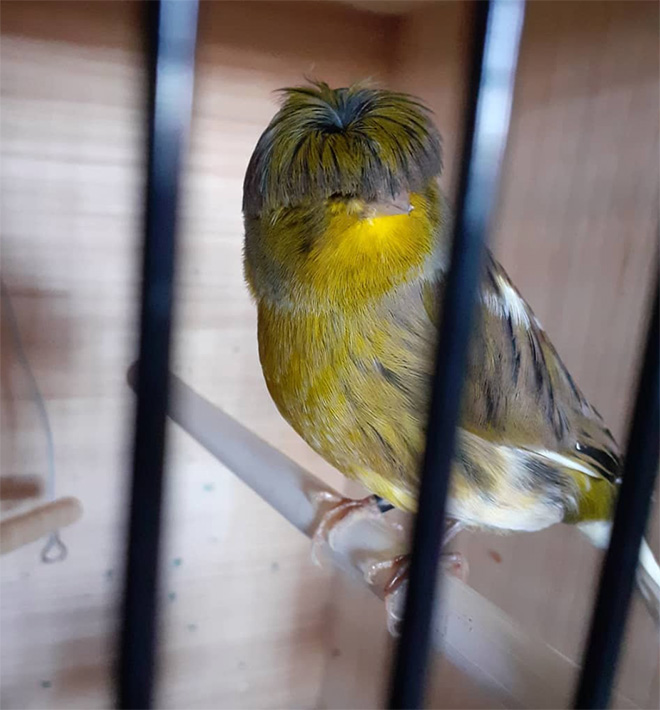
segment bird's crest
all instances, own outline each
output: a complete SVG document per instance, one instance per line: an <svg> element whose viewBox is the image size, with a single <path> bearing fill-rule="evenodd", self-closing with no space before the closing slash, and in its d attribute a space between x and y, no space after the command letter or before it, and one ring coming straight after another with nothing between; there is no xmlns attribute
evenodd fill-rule
<svg viewBox="0 0 660 710"><path fill-rule="evenodd" d="M402 190L422 190L429 180L439 175L442 167L441 141L427 107L419 100L409 95L357 84L347 88L331 89L325 82L313 82L306 86L282 89L283 104L260 138L250 161L245 178L243 210L246 214L257 215L264 209L297 204L308 199L325 199L333 195L354 196L369 200L395 195Z"/></svg>

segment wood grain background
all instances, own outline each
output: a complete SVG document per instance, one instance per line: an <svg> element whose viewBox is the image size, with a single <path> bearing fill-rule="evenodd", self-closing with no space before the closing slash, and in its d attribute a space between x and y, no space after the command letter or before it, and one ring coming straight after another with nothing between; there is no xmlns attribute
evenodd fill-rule
<svg viewBox="0 0 660 710"><path fill-rule="evenodd" d="M1 589L2 657L0 703L6 708L105 707L112 703L112 665L133 402L124 378L135 352L135 318L142 195L144 69L138 4L127 2L23 2L3 3L1 37L2 276L10 288L30 359L47 401L56 439L59 491L82 499L85 518L64 534L70 556L62 565L42 565L36 544L3 559ZM545 326L581 388L623 438L658 240L658 5L651 2L543 2L529 2L494 250ZM414 3L407 15L383 14L327 2L255 2L202 3L194 117L182 208L175 370L193 387L326 480L349 491L341 477L307 448L280 418L265 391L257 359L254 310L241 279L241 186L249 154L276 107L272 91L311 75L339 85L367 77L423 96L433 108L445 143L445 186L452 192L458 155L470 7L465 3ZM308 542L178 430L172 428L163 591L160 707L377 707L387 678L389 644L383 629L382 607L367 594L310 563ZM560 527L543 533L505 537L464 533L457 543L470 557L471 585L572 659L580 656L599 556L572 530ZM44 473L44 439L8 336L2 329L2 473L21 475ZM642 707L658 707L658 641L643 609L636 604L621 668L622 689ZM432 700L436 707L483 707L484 701L444 668Z"/></svg>

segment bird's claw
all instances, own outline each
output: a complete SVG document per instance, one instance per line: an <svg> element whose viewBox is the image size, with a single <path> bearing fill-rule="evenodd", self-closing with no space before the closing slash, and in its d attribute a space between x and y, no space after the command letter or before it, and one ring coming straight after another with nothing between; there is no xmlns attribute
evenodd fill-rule
<svg viewBox="0 0 660 710"><path fill-rule="evenodd" d="M335 549L334 541L337 534L340 530L363 518L378 518L382 514L373 495L362 499L350 499L329 491L319 491L311 494L311 500L318 507L331 503L330 507L322 514L312 536L312 558L315 564L321 566L319 551L327 545L331 549Z"/></svg>
<svg viewBox="0 0 660 710"><path fill-rule="evenodd" d="M400 555L389 560L379 560L368 565L364 573L365 579L371 586L380 573L387 570L393 570L383 589L385 606L387 615L387 625L389 633L393 636L398 636L400 632L400 627L403 617L408 582L409 562L409 555ZM463 581L467 581L468 569L467 561L462 553L443 553L440 558L440 562L445 572L457 577Z"/></svg>

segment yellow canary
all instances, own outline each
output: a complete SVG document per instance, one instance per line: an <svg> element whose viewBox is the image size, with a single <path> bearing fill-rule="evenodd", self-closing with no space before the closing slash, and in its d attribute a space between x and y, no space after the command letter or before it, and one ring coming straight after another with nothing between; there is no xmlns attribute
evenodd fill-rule
<svg viewBox="0 0 660 710"><path fill-rule="evenodd" d="M268 390L282 415L312 448L347 476L361 482L373 494L406 511L415 511L442 286L448 267L452 220L450 208L437 183L442 167L440 137L424 104L409 95L360 86L333 90L323 82L284 91L284 102L259 140L249 164L244 182L245 276L258 305L259 354ZM498 263L488 254L480 289L479 315L470 353L447 513L459 526L505 531L534 531L561 522L576 524L597 545L606 546L620 474L619 449L609 430L576 385L535 316ZM640 558L640 584L657 609L660 569L645 545Z"/></svg>

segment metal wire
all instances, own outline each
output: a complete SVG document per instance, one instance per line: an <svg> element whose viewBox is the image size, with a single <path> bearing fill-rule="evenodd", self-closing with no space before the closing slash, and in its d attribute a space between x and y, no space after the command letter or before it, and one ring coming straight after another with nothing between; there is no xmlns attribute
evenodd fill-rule
<svg viewBox="0 0 660 710"><path fill-rule="evenodd" d="M150 50L148 152L142 294L133 467L125 584L119 663L118 704L120 708L151 708L152 703L156 640L157 586L165 446L165 424L168 399L170 339L172 316L176 218L182 158L188 134L191 114L198 5L197 0L162 0L147 3Z"/></svg>
<svg viewBox="0 0 660 710"><path fill-rule="evenodd" d="M658 286L656 282L644 356L624 463L622 479L609 546L602 568L600 584L583 662L583 667L573 706L578 709L607 708L609 701L639 558L640 545L644 535L658 468L660 423L659 418L659 353Z"/></svg>
<svg viewBox="0 0 660 710"><path fill-rule="evenodd" d="M422 707L423 701L441 541L443 534L450 467L453 455L461 392L482 258L482 248L496 196L501 160L507 137L519 43L524 13L523 1L493 0L475 4L475 31L468 105L466 112L463 153L451 263L444 292L444 304L428 425L426 451L423 465L403 626L393 668L389 704L392 709Z"/></svg>
<svg viewBox="0 0 660 710"><path fill-rule="evenodd" d="M47 473L46 496L49 501L55 501L56 485L56 464L54 438L46 404L24 348L18 322L9 291L4 282L0 279L0 291L4 312L6 316L17 357L27 379L33 400L36 406L45 436L46 446ZM68 550L61 538L58 530L54 530L48 536L41 553L41 560L45 563L60 562L67 558Z"/></svg>

